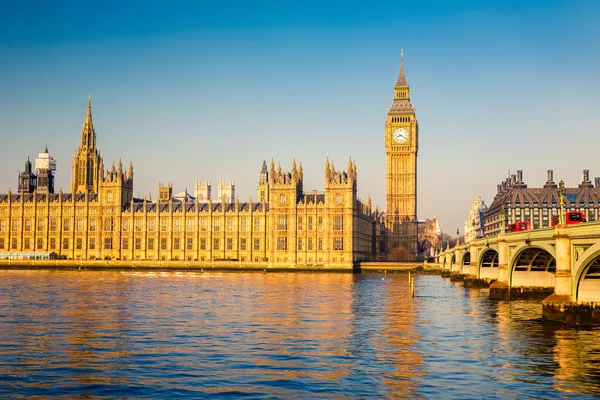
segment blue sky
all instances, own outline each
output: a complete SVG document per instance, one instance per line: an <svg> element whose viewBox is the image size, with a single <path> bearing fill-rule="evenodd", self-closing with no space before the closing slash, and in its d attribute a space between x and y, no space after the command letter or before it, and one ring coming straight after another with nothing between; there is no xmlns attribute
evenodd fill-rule
<svg viewBox="0 0 600 400"><path fill-rule="evenodd" d="M406 71L420 126L418 169L418 218L438 217L446 233L461 228L471 202L479 193L490 205L498 183L510 172L522 169L526 183L533 187L543 185L547 168L572 187L580 183L583 169L590 169L591 176L600 176L599 148L600 30L600 4L596 1L519 1L306 2L178 2L168 5L164 2L17 2L2 5L0 32L0 192L16 188L18 174L28 156L33 159L47 145L58 161L57 185L68 191L71 164L85 116L87 96L91 92L97 143L107 165L121 157L125 163L134 162L136 196L151 192L155 199L158 182L173 181L175 191L192 190L195 178L209 179L215 184L227 174L234 179L241 202L255 198L262 159L273 157L289 170L293 157L304 163L306 191L323 189L323 168L327 154L338 168L345 168L349 155L357 161L360 197L385 207L385 159L383 128L398 72L400 49L404 49Z"/></svg>

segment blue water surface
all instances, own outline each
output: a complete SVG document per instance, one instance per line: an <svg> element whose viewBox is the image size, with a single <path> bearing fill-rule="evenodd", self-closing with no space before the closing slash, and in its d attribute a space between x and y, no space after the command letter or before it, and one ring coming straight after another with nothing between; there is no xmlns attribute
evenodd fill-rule
<svg viewBox="0 0 600 400"><path fill-rule="evenodd" d="M490 301L486 290L468 289L438 276L415 276L416 297L411 298L407 274L226 273L172 272L0 271L0 397L21 398L36 396L47 398L336 398L593 398L600 395L600 331L595 329L575 329L542 322L540 301Z"/></svg>

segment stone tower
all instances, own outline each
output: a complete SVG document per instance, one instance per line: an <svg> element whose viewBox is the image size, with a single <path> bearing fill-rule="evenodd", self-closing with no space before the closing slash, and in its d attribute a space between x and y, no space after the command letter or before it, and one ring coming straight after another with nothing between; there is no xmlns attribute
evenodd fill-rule
<svg viewBox="0 0 600 400"><path fill-rule="evenodd" d="M71 193L79 193L92 192L97 193L101 175L104 167L100 153L96 147L96 135L92 121L91 104L91 99L88 95L88 104L85 122L82 129L80 142L73 160L71 183Z"/></svg>
<svg viewBox="0 0 600 400"><path fill-rule="evenodd" d="M263 160L262 168L261 169L259 182L257 192L258 190L258 201L262 203L269 203L269 175L266 160Z"/></svg>
<svg viewBox="0 0 600 400"><path fill-rule="evenodd" d="M401 259L413 259L417 254L417 162L418 140L418 125L415 114L415 110L410 102L410 95L409 86L404 71L403 51L402 53L399 77L395 85L393 103L388 113L385 125L386 173L386 218L385 223L388 236L387 249L389 254L401 254Z"/></svg>
<svg viewBox="0 0 600 400"><path fill-rule="evenodd" d="M218 186L218 200L224 202L229 203L233 203L235 200L235 185L233 179L228 182L226 177L225 180L221 179Z"/></svg>
<svg viewBox="0 0 600 400"><path fill-rule="evenodd" d="M33 193L36 187L37 183L37 179L36 175L32 172L32 165L29 158L25 164L25 171L19 174L19 179L18 192L22 194L29 193Z"/></svg>
<svg viewBox="0 0 600 400"><path fill-rule="evenodd" d="M124 168L121 159L119 159L117 166L113 163L110 169L106 171L102 171L100 175L99 191L98 194L104 204L113 204L123 206L132 203L133 199L133 176L134 178L133 166L131 162L127 171Z"/></svg>
<svg viewBox="0 0 600 400"><path fill-rule="evenodd" d="M211 199L211 185L209 180L205 180L204 184L198 179L194 182L194 196L196 200L200 203L208 203Z"/></svg>
<svg viewBox="0 0 600 400"><path fill-rule="evenodd" d="M54 171L56 171L56 162L53 155L48 152L47 145L43 153L39 153L38 157L35 162L35 168L38 172L37 181L37 194L50 194L54 193Z"/></svg>
<svg viewBox="0 0 600 400"><path fill-rule="evenodd" d="M159 182L158 193L158 202L167 202L171 200L172 198L172 183L170 182L166 185L163 184Z"/></svg>

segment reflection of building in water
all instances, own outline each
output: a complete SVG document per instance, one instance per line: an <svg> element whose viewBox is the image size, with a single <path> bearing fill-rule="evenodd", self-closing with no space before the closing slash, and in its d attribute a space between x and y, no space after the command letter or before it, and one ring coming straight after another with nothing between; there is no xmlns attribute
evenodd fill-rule
<svg viewBox="0 0 600 400"><path fill-rule="evenodd" d="M353 291L352 310L351 343L349 356L357 359L376 358L378 363L387 367L378 373L378 377L381 381L386 398L418 398L421 384L419 377L424 376L423 356L419 353L417 343L422 339L417 328L417 307L410 295L408 281L403 273L396 275L387 275L385 279L359 276L355 280ZM385 299L376 312L372 310L374 299ZM358 366L353 368L353 374L369 374L373 371L362 371Z"/></svg>
<svg viewBox="0 0 600 400"><path fill-rule="evenodd" d="M211 307L211 322L222 321L239 321L240 324L215 323L216 330L210 344L213 349L226 348L232 345L222 338L233 338L241 325L251 328L244 331L243 342L247 348L264 349L264 354L239 355L242 362L244 357L249 357L248 363L257 367L246 372L255 376L268 376L296 381L312 381L335 385L347 378L356 366L347 349L350 332L353 276L349 274L235 274L227 277L239 298L245 299L242 306ZM321 360L322 364L336 366L331 368L307 369L307 360ZM221 279L214 275L210 275L207 279Z"/></svg>
<svg viewBox="0 0 600 400"><path fill-rule="evenodd" d="M418 378L426 373L422 365L423 359L422 355L414 349L421 336L415 327L417 310L414 303L409 295L409 287L407 280L399 279L406 282L398 286L390 284L385 286L391 291L386 297L389 301L384 304L384 311L387 315L384 322L382 335L387 337L386 345L390 347L387 351L390 359L396 370L382 379L388 386L392 398L408 397L413 398L418 396L420 383ZM402 293L396 293L400 287Z"/></svg>
<svg viewBox="0 0 600 400"><path fill-rule="evenodd" d="M558 329L554 331L554 337L556 341L554 348L553 359L557 363L558 367L553 376L554 379L553 386L556 389L566 393L585 394L598 397L600 394L600 390L597 385L600 374L600 349L599 332L594 330Z"/></svg>
<svg viewBox="0 0 600 400"><path fill-rule="evenodd" d="M550 377L556 374L557 365L550 350L555 338L544 329L549 328L539 323L541 308L536 307L529 301L501 301L492 303L496 310L495 321L497 332L495 339L487 346L501 351L503 361L497 371L498 378L507 383L520 382L524 379L518 371L522 370L534 371L536 377ZM554 328L550 328L552 333Z"/></svg>

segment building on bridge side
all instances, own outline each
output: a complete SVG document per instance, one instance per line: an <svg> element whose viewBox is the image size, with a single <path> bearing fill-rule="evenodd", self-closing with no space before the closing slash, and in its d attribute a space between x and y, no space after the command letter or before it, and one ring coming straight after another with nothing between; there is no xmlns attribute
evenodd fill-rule
<svg viewBox="0 0 600 400"><path fill-rule="evenodd" d="M530 222L531 229L551 227L552 217L559 214L560 208L560 201L558 191L558 186L554 181L552 169L547 171L547 182L540 188L530 188L524 183L522 171L518 169L517 174L512 175L500 184L497 185L497 193L492 203L484 214L484 236L496 236L501 232L502 226L506 226L511 223L522 221ZM596 177L593 184L589 177L589 170L583 170L583 181L576 188L566 188L565 199L565 211L579 211L584 213L587 221L598 221L600 217L600 178Z"/></svg>
<svg viewBox="0 0 600 400"><path fill-rule="evenodd" d="M469 215L464 223L464 240L468 242L473 239L475 239L484 236L484 216L487 206L482 199L480 195L478 195L471 205L469 211Z"/></svg>

